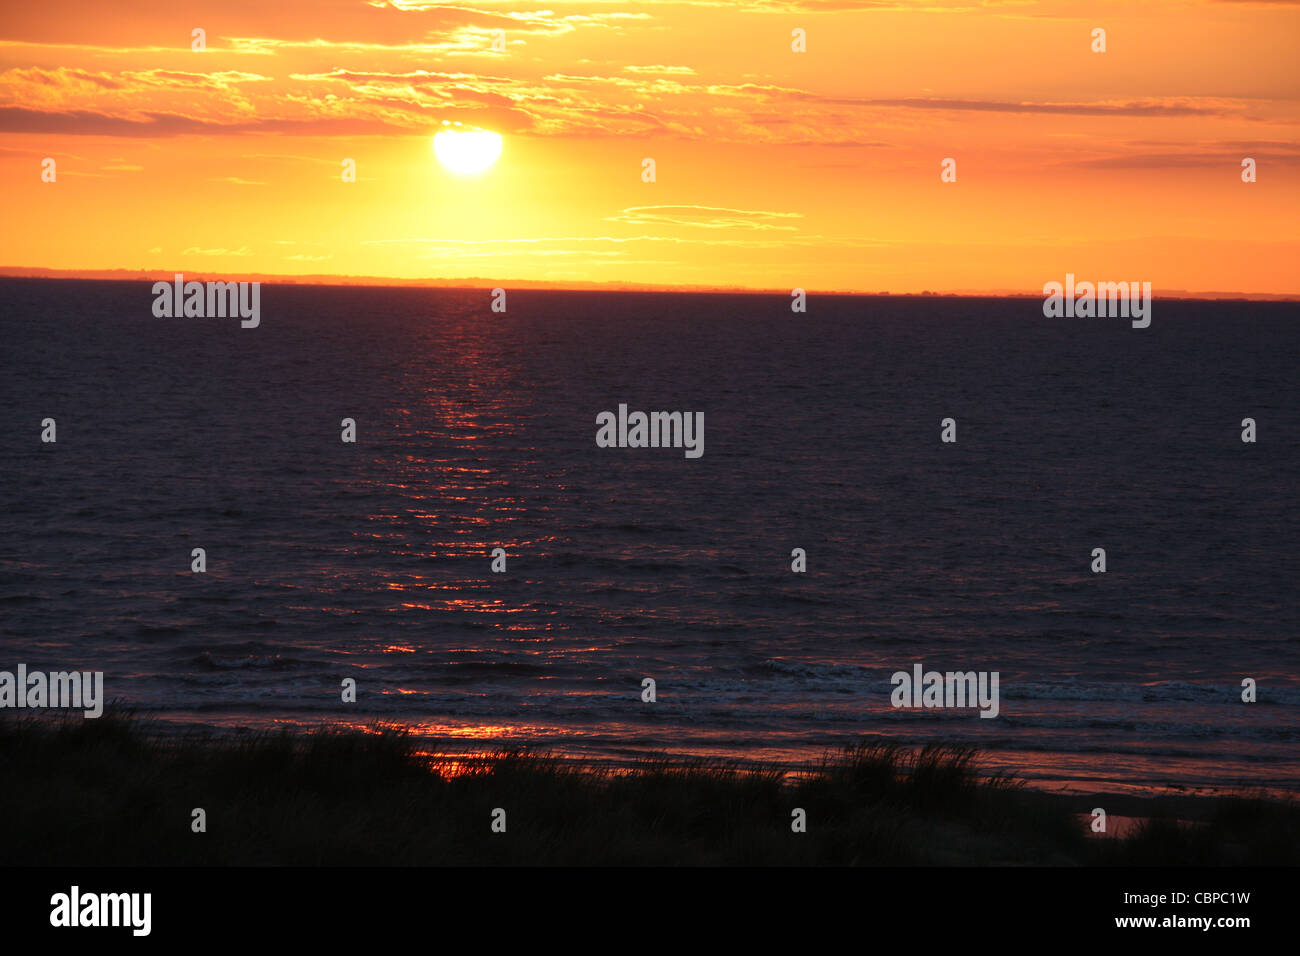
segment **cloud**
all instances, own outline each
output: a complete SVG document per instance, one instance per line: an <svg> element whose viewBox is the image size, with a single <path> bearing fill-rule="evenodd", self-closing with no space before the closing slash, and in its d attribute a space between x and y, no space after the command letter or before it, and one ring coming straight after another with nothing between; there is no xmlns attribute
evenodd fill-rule
<svg viewBox="0 0 1300 956"><path fill-rule="evenodd" d="M624 66L623 71L635 74L676 75L696 75L696 71L690 67L684 66L651 65L647 66Z"/></svg>
<svg viewBox="0 0 1300 956"><path fill-rule="evenodd" d="M218 89L227 89L241 83L270 82L272 78L261 74L230 70L210 72L206 73L157 69L142 71L123 71L121 76L137 83L150 86L175 88L196 86Z"/></svg>
<svg viewBox="0 0 1300 956"><path fill-rule="evenodd" d="M620 222L638 225L666 225L713 229L736 229L796 231L797 226L782 224L779 220L803 218L799 213L744 210L696 205L658 205L654 206L639 206L626 208L618 215L605 217L606 221Z"/></svg>
<svg viewBox="0 0 1300 956"><path fill-rule="evenodd" d="M905 109L1039 114L1107 116L1206 116L1221 115L1224 111L1220 106L1200 105L1184 100L1168 101L1152 100L1117 103L1046 103L928 98L894 98L890 99L824 99L823 102L860 106L892 107Z"/></svg>
<svg viewBox="0 0 1300 956"><path fill-rule="evenodd" d="M64 67L49 69L33 67L29 68L13 68L0 72L0 85L6 86L26 84L53 90L72 91L98 91L123 89L127 82L111 73Z"/></svg>
<svg viewBox="0 0 1300 956"><path fill-rule="evenodd" d="M1300 165L1300 155L1283 150L1264 150L1241 147L1219 151L1184 151L1175 147L1166 152L1151 152L1063 159L1058 165L1076 167L1105 169L1148 170L1191 168L1217 168L1239 171L1242 159L1248 157L1255 159L1257 163L1291 167Z"/></svg>
<svg viewBox="0 0 1300 956"><path fill-rule="evenodd" d="M792 244L824 242L824 236L788 236L766 239L709 238L651 235L631 236L582 236L476 239L472 240L451 238L415 237L363 240L361 245L406 245L425 246L431 249L451 249L498 246L515 249L541 244L570 243L611 243L615 244L658 243L673 245L692 245L752 248L783 248Z"/></svg>
<svg viewBox="0 0 1300 956"><path fill-rule="evenodd" d="M210 249L204 249L197 247L188 247L182 251L181 255L198 255L212 257L238 257L249 256L253 254L247 247L243 246L236 250L229 250L224 248Z"/></svg>
<svg viewBox="0 0 1300 956"><path fill-rule="evenodd" d="M701 4L657 4L624 9L620 0L589 4L560 0L551 7L495 0L465 6L424 0L320 0L320 16L303 18L304 7L291 0L285 6L237 2L227 16L212 20L208 53L191 54L184 32L166 57L132 57L129 70L101 71L99 55L73 67L22 66L0 71L0 132L151 138L269 133L287 136L350 136L429 133L448 122L537 137L651 137L712 144L907 149L936 118L972 133L1010 123L995 116L1077 117L1094 132L1108 121L1126 118L1169 124L1152 135L1188 131L1186 120L1224 118L1253 124L1286 121L1294 110L1293 102L1259 96L1223 97L1129 95L1047 101L1023 99L1015 82L982 96L868 96L868 80L854 72L775 74L808 77L809 89L749 72L764 61L735 63L726 55L684 66L680 52L700 50L694 41L675 43L662 31L697 22L669 7ZM509 44L556 39L590 26L643 27L640 63L615 62L612 49L574 49L571 37L557 53L540 46L499 55L491 50L492 31L504 28ZM926 11L948 8L899 3L793 2L704 3L721 11L908 9ZM58 37L61 25L32 12L11 34ZM1007 2L1005 8L1039 17L1060 10L1057 4ZM231 50L266 54L256 70L232 69ZM0 41L9 59L21 53L11 42ZM122 51L106 38L103 57ZM82 39L79 25L67 24L66 33ZM134 38L123 26L110 39ZM133 25L147 19L133 6ZM982 2L975 7L993 10L1004 5ZM132 43L153 41L154 30ZM191 64L223 66L202 71Z"/></svg>
<svg viewBox="0 0 1300 956"><path fill-rule="evenodd" d="M413 132L418 127L376 120L345 117L296 120L280 119L256 119L242 122L222 123L175 114L146 112L139 117L113 116L86 110L54 111L33 110L20 107L0 107L0 132L17 133L54 133L74 135L154 138L191 134L235 134L266 132L294 135L361 135L396 131Z"/></svg>

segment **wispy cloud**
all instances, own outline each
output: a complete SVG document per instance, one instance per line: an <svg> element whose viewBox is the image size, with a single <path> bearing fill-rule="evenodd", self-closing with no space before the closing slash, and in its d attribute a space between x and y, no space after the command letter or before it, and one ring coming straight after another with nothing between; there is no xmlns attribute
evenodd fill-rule
<svg viewBox="0 0 1300 956"><path fill-rule="evenodd" d="M253 251L242 245L239 249L233 250L222 248L206 249L198 247L189 247L181 251L183 255L199 255L209 257L244 257L253 255Z"/></svg>
<svg viewBox="0 0 1300 956"><path fill-rule="evenodd" d="M781 221L802 218L800 213L733 209L729 208L695 205L630 206L617 215L605 217L606 221L621 222L636 225L665 225L712 229L777 230L794 231L798 227Z"/></svg>

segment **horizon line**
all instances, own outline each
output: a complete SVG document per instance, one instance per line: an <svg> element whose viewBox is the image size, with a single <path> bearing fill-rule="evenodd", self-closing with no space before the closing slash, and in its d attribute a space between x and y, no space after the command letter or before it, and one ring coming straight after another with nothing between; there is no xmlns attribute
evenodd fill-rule
<svg viewBox="0 0 1300 956"><path fill-rule="evenodd" d="M104 269L60 269L30 266L0 266L0 278L99 281L161 281L160 276L190 275L197 281L253 281L291 285L372 288L427 288L475 291L499 288L534 291L672 293L752 295L790 295L793 290L780 287L637 283L614 280L561 281L530 279L495 279L477 276L446 278L427 277L414 279L388 276L317 274L235 273L228 272L217 274L208 269L187 273L182 270ZM808 295L852 297L999 298L1042 298L1042 290L982 289L919 290L814 289L802 287ZM1171 289L1160 294L1163 299L1202 301L1231 300L1273 302L1300 302L1300 293L1255 293L1236 291Z"/></svg>

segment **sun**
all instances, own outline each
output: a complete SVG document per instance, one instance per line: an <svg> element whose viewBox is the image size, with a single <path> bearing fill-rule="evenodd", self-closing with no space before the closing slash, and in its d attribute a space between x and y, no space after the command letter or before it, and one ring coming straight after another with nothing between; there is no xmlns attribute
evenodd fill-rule
<svg viewBox="0 0 1300 956"><path fill-rule="evenodd" d="M487 131L459 131L445 130L435 134L433 144L436 157L448 170L461 175L473 175L485 172L495 164L502 151L502 138L498 133Z"/></svg>

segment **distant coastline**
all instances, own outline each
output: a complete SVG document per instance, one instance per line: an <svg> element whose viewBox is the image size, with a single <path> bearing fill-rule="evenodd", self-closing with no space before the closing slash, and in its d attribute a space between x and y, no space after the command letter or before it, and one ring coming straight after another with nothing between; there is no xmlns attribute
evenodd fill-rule
<svg viewBox="0 0 1300 956"><path fill-rule="evenodd" d="M152 281L179 272L196 281L259 282L280 285L481 290L500 287L509 289L566 292L655 292L685 294L764 295L789 295L789 288L760 288L695 285L660 285L619 282L551 282L536 280L472 277L407 279L392 277L312 274L284 275L206 270L187 268L147 270L108 269L75 269L67 270L17 266L0 266L0 278L99 281ZM819 296L913 298L1013 298L1042 299L1041 290L949 290L941 291L845 290L809 288L808 293ZM1157 289L1155 294L1163 300L1280 302L1300 302L1300 294L1249 293L1236 291Z"/></svg>

